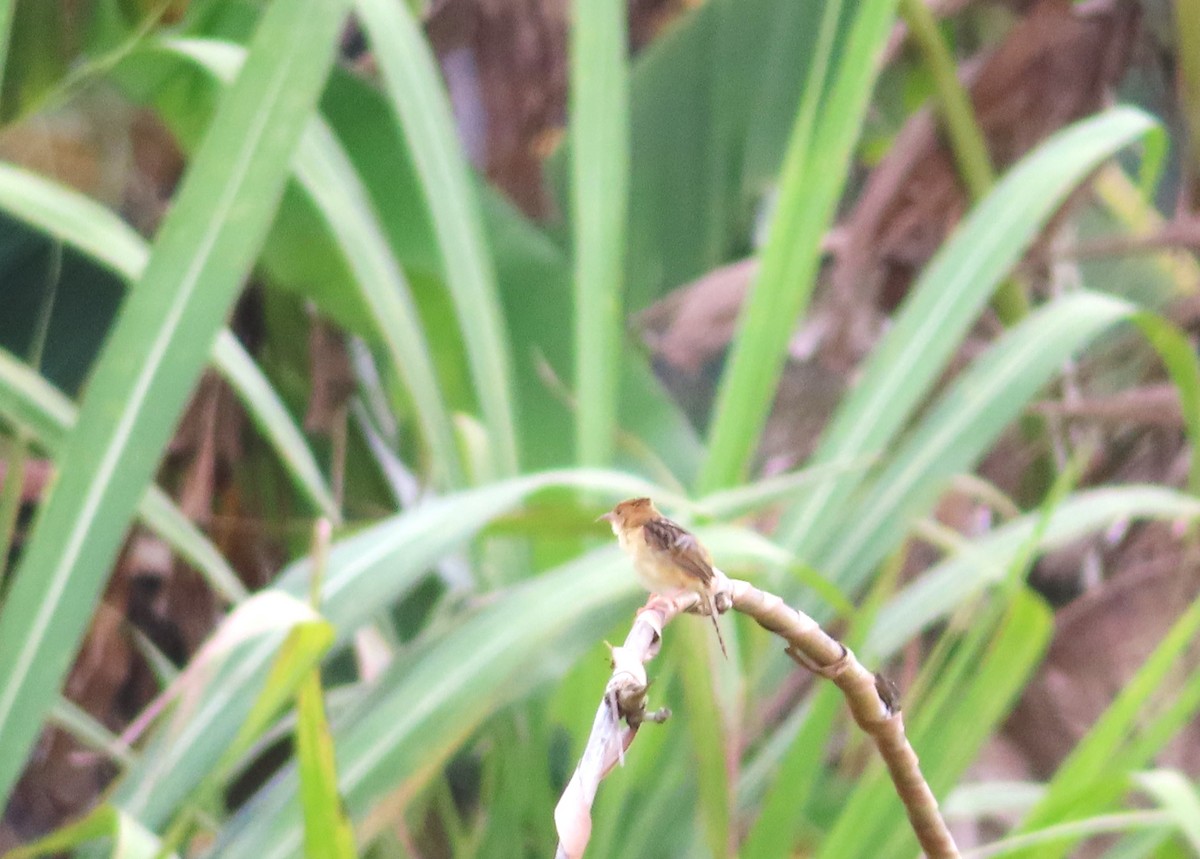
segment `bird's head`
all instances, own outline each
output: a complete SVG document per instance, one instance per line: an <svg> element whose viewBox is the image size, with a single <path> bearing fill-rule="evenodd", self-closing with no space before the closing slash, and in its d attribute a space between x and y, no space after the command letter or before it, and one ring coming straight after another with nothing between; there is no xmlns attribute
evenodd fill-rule
<svg viewBox="0 0 1200 859"><path fill-rule="evenodd" d="M619 534L623 529L636 528L655 518L660 515L649 498L643 497L625 500L619 503L610 511L598 517L597 521L606 521L610 523L615 534Z"/></svg>

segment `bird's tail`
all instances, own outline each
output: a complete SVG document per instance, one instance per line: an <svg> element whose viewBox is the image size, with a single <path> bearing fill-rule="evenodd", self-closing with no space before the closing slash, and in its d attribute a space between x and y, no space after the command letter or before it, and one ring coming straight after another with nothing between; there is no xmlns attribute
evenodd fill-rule
<svg viewBox="0 0 1200 859"><path fill-rule="evenodd" d="M728 654L719 625L715 602L710 594L705 596L706 607L713 624L723 656L728 660Z"/></svg>

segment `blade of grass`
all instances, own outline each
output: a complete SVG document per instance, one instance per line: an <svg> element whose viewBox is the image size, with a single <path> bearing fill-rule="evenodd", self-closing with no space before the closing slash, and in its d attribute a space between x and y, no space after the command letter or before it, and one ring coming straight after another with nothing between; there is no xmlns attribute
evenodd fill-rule
<svg viewBox="0 0 1200 859"><path fill-rule="evenodd" d="M127 746L104 725L84 709L65 697L60 697L55 703L48 717L49 722L69 734L83 746L101 754L108 760L123 768L133 766L137 759L137 753Z"/></svg>
<svg viewBox="0 0 1200 859"><path fill-rule="evenodd" d="M2 90L5 78L5 73L7 69L7 63L11 30L15 8L16 0L0 0L0 90Z"/></svg>
<svg viewBox="0 0 1200 859"><path fill-rule="evenodd" d="M23 501L24 488L29 441L28 434L19 427L11 437L0 436L0 452L5 466L3 474L3 487L0 491L0 593L3 593L3 583Z"/></svg>
<svg viewBox="0 0 1200 859"><path fill-rule="evenodd" d="M645 482L617 472L578 469L525 476L432 499L339 542L331 550L322 587L323 614L339 633L334 647L345 646L357 628L374 621L381 607L393 605L419 584L439 560L454 552L496 518L512 512L534 493L556 487L588 493L589 498L603 492L616 499L647 489ZM214 767L247 718L250 704L261 687L283 639L274 639L257 644L238 655L228 673L205 687L198 706L181 725L159 735L138 769L129 771L117 787L113 799L148 825L160 828L194 789L199 776ZM306 557L288 566L277 579L276 587L299 598L307 597L312 565Z"/></svg>
<svg viewBox="0 0 1200 859"><path fill-rule="evenodd" d="M334 728L341 764L340 788L354 820L362 822L385 797L409 796L432 777L446 757L487 715L496 711L515 694L521 674L544 662L546 652L553 650L559 671L582 653L597 648L597 639L618 616L620 599L632 593L631 584L615 573L620 560L614 548L605 548L507 590L499 599L475 616L427 642L407 659L394 664L378 689L354 714ZM224 829L210 853L228 859L273 859L301 855L302 837L294 802L297 785L294 771L287 772L240 810Z"/></svg>
<svg viewBox="0 0 1200 859"><path fill-rule="evenodd" d="M323 516L338 524L342 522L340 510L311 449L280 396L261 369L239 340L226 328L217 335L212 354L214 366L238 397L255 427L270 444L298 488Z"/></svg>
<svg viewBox="0 0 1200 859"><path fill-rule="evenodd" d="M947 819L962 819L967 820L1010 812L1027 810L1039 800L1044 792L1044 785L1038 782L1001 780L967 782L959 786L947 797L942 809Z"/></svg>
<svg viewBox="0 0 1200 859"><path fill-rule="evenodd" d="M243 73L222 100L209 131L164 222L139 285L128 298L91 375L76 429L69 437L58 482L43 508L0 616L0 745L7 750L0 763L0 795L7 796L83 635L93 607L133 513L223 321L253 261L286 181L289 159L330 69L345 8L333 0L270 5L259 24Z"/></svg>
<svg viewBox="0 0 1200 859"><path fill-rule="evenodd" d="M1170 830L1173 826L1173 819L1167 811L1135 811L1129 812L1101 815L1043 828L1030 833L1013 835L963 854L968 859L989 859L1008 855L1032 848L1065 842L1069 844L1097 835L1130 833L1142 830Z"/></svg>
<svg viewBox="0 0 1200 859"><path fill-rule="evenodd" d="M908 639L946 616L990 585L1004 580L1012 560L1034 533L1042 515L1035 511L1010 522L974 542L969 549L936 565L899 593L881 612L862 649L864 660L883 661L895 654ZM1078 492L1064 500L1049 518L1039 549L1043 551L1059 546L1118 521L1143 519L1190 520L1200 517L1200 502L1185 494L1155 486L1128 486Z"/></svg>
<svg viewBox="0 0 1200 859"><path fill-rule="evenodd" d="M742 845L741 854L747 856L789 856L807 820L804 813L818 784L826 751L826 744L834 728L838 716L842 713L843 697L833 684L824 684L815 691L805 721L783 755L776 775L757 806L760 810Z"/></svg>
<svg viewBox="0 0 1200 859"><path fill-rule="evenodd" d="M914 519L930 508L954 473L970 470L1026 405L1071 356L1118 322L1132 319L1138 311L1130 304L1103 295L1080 291L1054 301L1009 331L954 382L903 444L867 492L867 496L847 518L848 525L818 564L825 574L851 592L897 544Z"/></svg>
<svg viewBox="0 0 1200 859"><path fill-rule="evenodd" d="M322 618L298 621L288 632L272 663L269 674L254 698L253 706L234 739L228 746L214 771L218 779L228 776L240 762L241 757L262 737L288 702L294 698L310 673L316 669L333 644L335 633L331 625Z"/></svg>
<svg viewBox="0 0 1200 859"><path fill-rule="evenodd" d="M1008 711L1041 659L1053 631L1053 614L1041 599L1025 588L1014 592L1014 598L975 671L964 677L958 691L947 696L950 705L940 719L911 739L922 760L922 769L933 791L942 797L976 757L981 746ZM894 787L882 766L873 766L870 774L859 782L815 856L844 858L886 855L905 856L917 853L916 840L905 819L902 806L894 796Z"/></svg>
<svg viewBox="0 0 1200 859"><path fill-rule="evenodd" d="M85 844L102 839L111 843L111 856L121 859L155 859L164 856L159 838L135 819L108 804L98 807L81 820L63 827L48 836L4 854L4 859L33 859L37 857L61 855ZM165 859L177 859L178 853L165 853Z"/></svg>
<svg viewBox="0 0 1200 859"><path fill-rule="evenodd" d="M356 855L354 834L338 791L333 741L325 713L319 669L311 669L297 692L297 712L296 749L304 823L304 855L333 859L353 859Z"/></svg>
<svg viewBox="0 0 1200 859"><path fill-rule="evenodd" d="M1191 465L1189 470L1188 487L1193 494L1200 494L1200 427L1200 371L1197 367L1197 356L1187 336L1164 318L1149 311L1143 311L1135 316L1133 320L1149 343L1157 352L1178 392L1185 429L1192 449Z"/></svg>
<svg viewBox="0 0 1200 859"><path fill-rule="evenodd" d="M730 724L711 658L709 640L711 630L701 628L699 624L690 624L683 629L673 631L671 648L682 653L680 675L686 713L684 723L693 747L690 770L697 792L696 815L708 849L714 857L734 856L732 838L733 788L730 769L731 734L736 733L736 726ZM731 640L732 660L736 666L739 656L736 640Z"/></svg>
<svg viewBox="0 0 1200 859"><path fill-rule="evenodd" d="M1152 118L1133 108L1116 108L1061 131L1020 162L972 212L924 271L900 310L891 328L872 354L859 383L841 405L824 434L812 460L814 464L882 454L943 371L945 363L1002 277L1008 272L1067 194L1105 158L1156 128ZM786 513L779 527L780 540L803 557L812 558L840 531L835 524L844 514L847 501L863 480L854 474L817 488Z"/></svg>
<svg viewBox="0 0 1200 859"><path fill-rule="evenodd" d="M440 390L429 346L407 280L387 241L362 180L329 125L319 117L311 119L303 135L294 162L294 176L312 200L340 248L368 308L397 378L402 380L412 398L418 420L433 456L436 470L451 487L461 487L465 481L448 407ZM162 42L163 49L185 57L226 84L233 79L245 56L240 45L208 39L173 39Z"/></svg>
<svg viewBox="0 0 1200 859"><path fill-rule="evenodd" d="M756 513L773 505L792 500L815 484L832 479L848 471L867 470L873 463L867 459L856 463L831 463L814 468L807 468L766 478L728 489L716 491L699 499L695 504L696 508L715 519L728 519Z"/></svg>
<svg viewBox="0 0 1200 859"><path fill-rule="evenodd" d="M1134 780L1173 818L1177 828L1196 854L1200 856L1200 797L1195 786L1184 774L1174 770L1156 770L1137 774Z"/></svg>
<svg viewBox="0 0 1200 859"><path fill-rule="evenodd" d="M576 0L572 3L570 91L570 151L575 300L574 317L575 339L577 462L587 465L609 465L616 435L618 386L624 328L622 314L623 274L628 201L629 129L626 5L616 0Z"/></svg>
<svg viewBox="0 0 1200 859"><path fill-rule="evenodd" d="M1009 572L1018 574L1014 585L1004 591L994 606L988 606L974 618L960 650L955 649L946 662L944 675L935 671L924 671L918 682L923 688L913 706L920 711L908 731L927 745L922 757L924 773L940 796L955 786L1017 701L1040 663L1053 635L1052 613L1040 596L1026 586L1022 578L1026 570L1020 551ZM893 814L882 843L887 851L905 853L916 848L916 839L901 815ZM994 660L1013 660L992 677L979 676L979 665L990 665Z"/></svg>
<svg viewBox="0 0 1200 859"><path fill-rule="evenodd" d="M910 732L926 732L938 721L962 678L974 672L979 656L985 649L1000 618L1010 610L1015 593L1023 590L1053 515L1075 487L1089 458L1087 448L1073 452L1070 460L1057 475L1039 504L1033 529L1027 538L1006 560L1007 570L993 600L981 601L967 607L959 623L954 623L938 641L910 687L909 695L919 708L918 716L910 723Z"/></svg>
<svg viewBox="0 0 1200 859"><path fill-rule="evenodd" d="M1151 828L1137 830L1123 834L1103 855L1103 859L1147 859L1152 856L1156 859L1192 859L1180 851L1179 845L1171 839L1172 829L1168 826L1155 829Z"/></svg>
<svg viewBox="0 0 1200 859"><path fill-rule="evenodd" d="M483 234L478 200L438 73L438 66L407 6L385 0L356 0L355 7L367 34L391 106L412 154L432 217L447 282L458 315L476 392L492 444L492 454L500 476L512 475L517 469L511 356L492 262Z"/></svg>
<svg viewBox="0 0 1200 859"><path fill-rule="evenodd" d="M1190 172L1193 184L1200 166L1200 3L1195 0L1183 0L1172 5L1177 54L1179 58L1179 75L1180 99L1187 128L1186 140Z"/></svg>
<svg viewBox="0 0 1200 859"><path fill-rule="evenodd" d="M990 191L995 182L995 171L988 152L986 140L976 118L969 93L959 79L957 67L948 47L939 30L932 10L921 0L900 0L900 12L914 41L919 47L935 89L937 108L961 177L968 190L972 201L976 203ZM1014 325L1029 313L1030 307L1028 298L1018 281L1008 278L997 287L992 303L1001 321L1007 325Z"/></svg>
<svg viewBox="0 0 1200 859"><path fill-rule="evenodd" d="M150 251L145 241L113 212L73 190L11 165L0 164L0 204L9 214L71 246L133 283L140 280ZM264 374L228 329L221 329L213 348L213 364L237 395L252 421L281 457L297 485L318 511L337 522L341 516L317 463L300 430Z"/></svg>
<svg viewBox="0 0 1200 859"><path fill-rule="evenodd" d="M729 363L718 388L708 454L701 471L698 487L703 494L732 485L745 473L771 406L792 331L810 296L818 266L821 239L831 220L842 191L879 66L879 60L894 14L896 0L869 0L856 6L857 14L838 64L830 93L818 113L827 65L835 60L829 52L842 3L828 3L821 23L820 45L789 143L781 176L779 198L763 257L762 269L741 313Z"/></svg>
<svg viewBox="0 0 1200 859"><path fill-rule="evenodd" d="M1021 825L1021 832L1031 832L1078 814L1077 805L1085 789L1105 776L1112 776L1115 762L1131 770L1141 763L1121 754L1137 736L1137 724L1149 702L1163 689L1163 682L1177 661L1200 632L1200 600L1195 600L1174 623L1157 647L1120 691L1116 698L1055 773L1044 798ZM1088 804L1093 808L1105 801L1113 801L1121 795L1118 789L1105 796L1088 797ZM1064 855L1067 847L1044 852L1048 856Z"/></svg>
<svg viewBox="0 0 1200 859"><path fill-rule="evenodd" d="M1139 723L1137 735L1129 742L1118 764L1129 771L1134 771L1153 763L1154 759L1193 717L1200 709L1200 670L1193 670L1187 678L1175 687L1173 696L1164 703L1160 703L1150 717Z"/></svg>
<svg viewBox="0 0 1200 859"><path fill-rule="evenodd" d="M937 22L931 9L919 0L900 0L900 13L908 27L910 35L920 50L937 94L937 109L944 125L959 172L973 199L980 199L989 191L995 180L995 174L983 133L976 120L970 97L958 78L958 71L949 50L938 29Z"/></svg>
<svg viewBox="0 0 1200 859"><path fill-rule="evenodd" d="M0 348L0 414L29 434L31 441L53 457L59 457L77 420L74 406L65 395L26 365ZM245 587L219 550L182 512L160 488L151 484L139 503L138 514L143 523L172 547L179 557L191 564L222 597L235 604L247 596Z"/></svg>

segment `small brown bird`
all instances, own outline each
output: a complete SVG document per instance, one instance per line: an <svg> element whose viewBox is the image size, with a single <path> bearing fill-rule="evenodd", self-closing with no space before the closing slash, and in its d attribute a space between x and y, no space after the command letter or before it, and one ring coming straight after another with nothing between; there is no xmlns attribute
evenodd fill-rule
<svg viewBox="0 0 1200 859"><path fill-rule="evenodd" d="M693 534L660 513L649 498L635 498L618 503L613 510L597 518L610 523L620 545L631 557L639 583L652 593L671 595L689 591L700 594L702 604L712 620L723 654L727 656L713 601L715 578L711 556L708 551Z"/></svg>

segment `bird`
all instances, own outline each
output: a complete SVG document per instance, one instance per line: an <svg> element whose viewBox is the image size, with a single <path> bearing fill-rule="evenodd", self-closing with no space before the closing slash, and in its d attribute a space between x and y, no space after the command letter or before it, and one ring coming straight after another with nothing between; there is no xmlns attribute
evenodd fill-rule
<svg viewBox="0 0 1200 859"><path fill-rule="evenodd" d="M716 578L709 551L693 534L659 512L649 497L624 500L596 520L609 522L621 548L632 558L635 574L640 584L652 593L667 595L689 592L697 593L705 610L711 617L723 655L728 656L718 622L713 600Z"/></svg>

